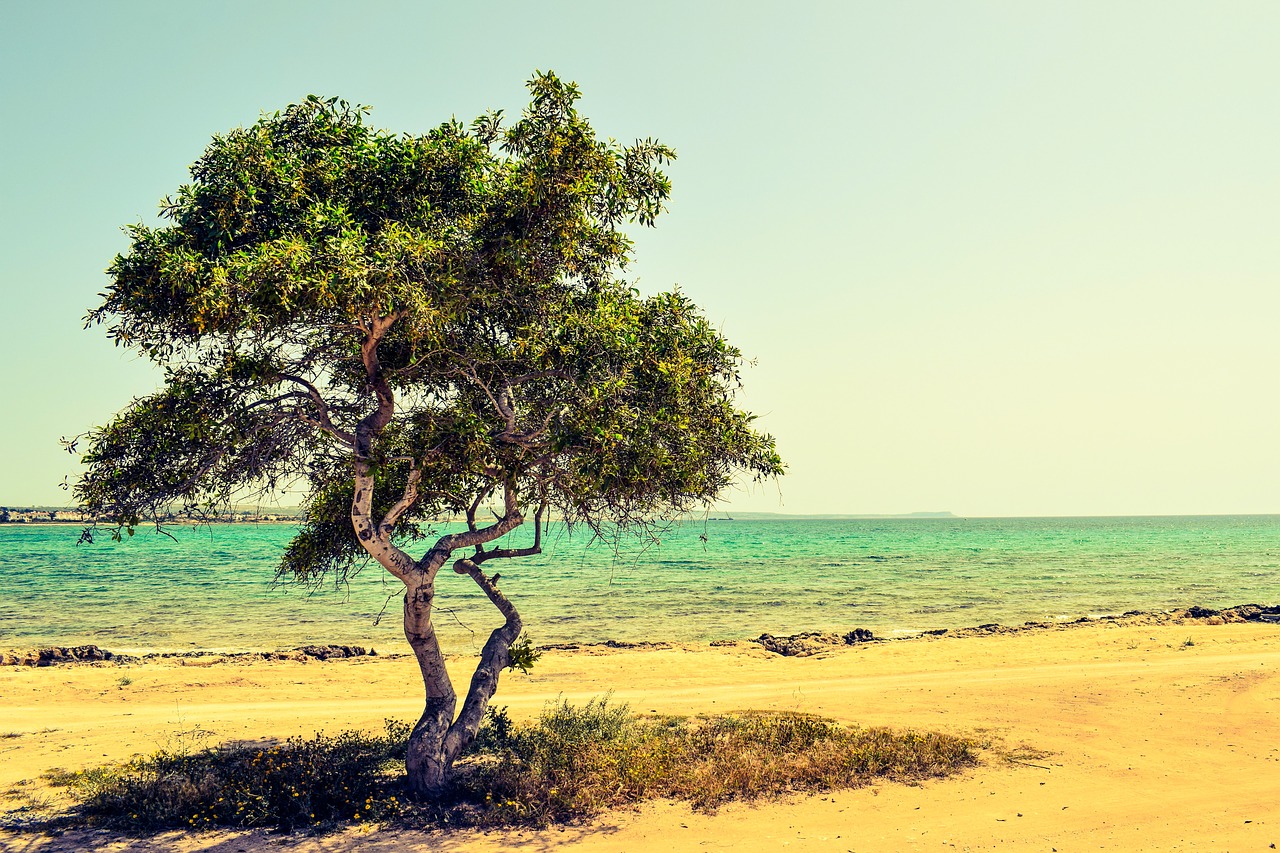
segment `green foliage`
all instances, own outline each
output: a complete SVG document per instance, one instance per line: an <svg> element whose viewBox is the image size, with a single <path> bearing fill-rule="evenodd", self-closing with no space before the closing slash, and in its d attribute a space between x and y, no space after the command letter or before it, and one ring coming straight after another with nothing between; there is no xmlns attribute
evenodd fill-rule
<svg viewBox="0 0 1280 853"><path fill-rule="evenodd" d="M543 653L534 647L530 638L526 635L521 635L512 645L508 651L508 669L513 670L518 669L527 675Z"/></svg>
<svg viewBox="0 0 1280 853"><path fill-rule="evenodd" d="M699 810L711 810L728 801L861 786L877 780L906 782L949 775L977 762L974 743L942 734L848 727L809 714L752 712L702 717L639 716L603 697L576 708L563 701L549 704L535 721L514 723L504 709L490 711L462 763L454 787L437 801L426 805L409 802L397 778L409 727L389 721L383 737L351 732L266 746L228 745L192 753L162 752L142 759L48 779L69 789L80 803L78 813L61 818L60 824L87 822L132 831L218 826L291 828L361 821L416 825L542 825L587 817L602 810L659 797L688 801Z"/></svg>
<svg viewBox="0 0 1280 853"><path fill-rule="evenodd" d="M109 827L134 830L227 826L248 827L267 826L288 830L301 826L383 817L396 810L400 797L388 791L388 776L403 759L403 746L408 727L389 721L384 737L348 731L333 737L292 738L281 744L259 746L232 744L191 753L167 750L120 765L109 765L49 780L67 787L80 802L80 812L93 821Z"/></svg>
<svg viewBox="0 0 1280 853"><path fill-rule="evenodd" d="M632 251L624 227L654 224L671 191L662 169L675 151L651 139L625 146L599 137L575 108L579 89L547 72L530 80L531 104L507 127L500 113L487 113L468 126L452 120L423 135L397 134L370 126L366 108L315 96L215 138L191 169L191 180L161 205L163 224L128 228L130 246L109 267L111 283L86 320L165 368L165 386L91 434L77 496L86 509L123 530L179 512L206 514L257 491L304 490L307 524L282 561L281 575L308 581L349 571L364 555L349 522L353 458L374 467L374 520L399 500L412 466L420 478L419 498L394 526L400 540L413 541L433 519L460 514L476 501L510 486L528 506L546 505L571 522L629 527L711 501L739 474L770 478L783 470L772 439L752 430L752 416L733 407L742 357L680 292L642 296L621 277Z"/></svg>
<svg viewBox="0 0 1280 853"><path fill-rule="evenodd" d="M945 776L977 762L974 743L944 734L841 726L833 721L800 713L747 713L698 717L639 717L604 697L577 708L563 701L549 705L535 722L511 725L504 712L491 713L485 724L491 732L478 740L470 763L462 769L459 794L483 805L477 822L542 824L571 820L610 808L659 797L688 801L697 809L712 810L730 800L774 796L796 792L858 787L876 780L908 781Z"/></svg>

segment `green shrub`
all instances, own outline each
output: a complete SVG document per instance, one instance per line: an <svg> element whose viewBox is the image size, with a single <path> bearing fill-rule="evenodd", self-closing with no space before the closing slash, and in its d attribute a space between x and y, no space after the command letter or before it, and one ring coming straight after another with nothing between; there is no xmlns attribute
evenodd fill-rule
<svg viewBox="0 0 1280 853"><path fill-rule="evenodd" d="M76 814L62 816L60 825L88 822L132 831L219 826L294 828L368 820L424 826L542 824L580 819L605 809L656 797L678 798L706 811L730 800L860 786L877 779L905 781L944 776L977 762L974 743L943 734L842 726L834 721L799 713L747 713L694 717L636 715L604 696L577 708L563 701L549 704L535 721L514 723L504 709L491 709L469 751L457 762L454 787L436 803L412 803L403 791L403 759L409 726L389 721L383 736L351 732L264 745L229 744L193 752L162 751L128 763L47 777L49 783L67 787L80 804Z"/></svg>
<svg viewBox="0 0 1280 853"><path fill-rule="evenodd" d="M246 827L271 826L286 830L305 825L384 817L394 814L401 797L388 792L388 778L403 772L403 749L408 727L390 721L383 737L348 731L332 737L293 738L281 743L261 745L229 744L193 753L162 751L129 763L86 770L60 780L81 803L81 813L107 826L146 830L182 826L200 828L217 825Z"/></svg>
<svg viewBox="0 0 1280 853"><path fill-rule="evenodd" d="M503 711L491 712L469 758L460 764L456 799L472 803L476 823L544 823L570 820L648 798L665 797L688 801L697 809L711 810L729 800L861 786L875 779L907 781L944 776L977 762L974 743L943 734L841 726L833 721L800 713L749 713L700 717L638 717L622 706L611 706L607 697L576 708L563 701L549 706L535 722L513 725Z"/></svg>

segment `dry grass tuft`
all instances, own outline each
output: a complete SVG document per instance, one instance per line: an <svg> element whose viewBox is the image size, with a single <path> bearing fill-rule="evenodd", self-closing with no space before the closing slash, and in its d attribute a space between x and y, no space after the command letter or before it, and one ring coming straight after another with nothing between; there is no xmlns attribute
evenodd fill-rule
<svg viewBox="0 0 1280 853"><path fill-rule="evenodd" d="M656 796L688 801L697 809L712 810L727 801L860 786L876 780L909 781L945 776L977 762L975 743L943 734L842 726L830 720L802 713L749 713L696 717L641 717L599 698L578 709L563 702L549 707L532 723L513 726L502 711L489 714L486 737L470 761L460 768L459 798L480 804L483 822L540 824L570 820Z"/></svg>

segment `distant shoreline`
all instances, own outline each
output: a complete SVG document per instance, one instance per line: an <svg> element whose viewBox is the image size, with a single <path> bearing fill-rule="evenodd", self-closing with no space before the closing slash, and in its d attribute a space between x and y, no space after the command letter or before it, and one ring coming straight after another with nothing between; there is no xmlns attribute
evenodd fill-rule
<svg viewBox="0 0 1280 853"><path fill-rule="evenodd" d="M598 642L563 642L537 646L542 651L572 651L695 648L757 644L782 656L808 656L840 646L1029 633L1054 632L1101 625L1124 626L1147 625L1217 625L1251 623L1280 629L1280 604L1243 604L1217 609L1197 606L1151 611L1132 610L1119 614L1080 617L1051 621L1029 621L1019 625L984 624L950 629L925 630L910 634L881 637L856 629L847 633L814 631L776 637L767 633L755 638L720 639L707 642L606 640ZM41 644L33 646L0 648L0 666L45 666L63 664L106 664L123 665L158 660L188 660L217 663L225 662L248 663L271 660L322 661L372 657L398 658L411 653L397 649L389 652L342 644L321 644L277 650L223 649L151 650L133 649L117 652L91 645L72 646ZM470 654L447 654L448 658L470 658ZM35 663L45 651L45 663Z"/></svg>
<svg viewBox="0 0 1280 853"><path fill-rule="evenodd" d="M200 526L217 524L238 525L298 525L303 519L276 519L255 519L245 520L219 519L211 521L177 520L165 522L166 525L179 526ZM83 521L58 519L56 520L30 521L0 521L0 529L7 527L21 528L32 527L60 527L95 524L90 520ZM143 530L151 526L149 521L136 529Z"/></svg>
<svg viewBox="0 0 1280 853"><path fill-rule="evenodd" d="M1280 517L1280 512L1143 514L1015 515L956 514L949 511L887 514L793 513L743 511L722 513L715 515L690 515L675 519L656 519L656 523L690 523L744 521L848 521L871 520L974 521L1070 520L1272 518ZM300 510L283 507L280 512L244 517L224 517L208 520L185 517L164 520L164 524L183 525L232 524L297 524L304 520ZM0 528L8 526L94 524L96 520L87 518L23 519L6 520L0 516ZM0 511L19 512L24 514L69 513L79 512L75 508L59 507L0 506ZM434 523L461 523L465 518L433 519ZM111 522L97 521L101 525L115 526ZM146 520L139 528L152 524ZM563 521L551 517L550 521Z"/></svg>

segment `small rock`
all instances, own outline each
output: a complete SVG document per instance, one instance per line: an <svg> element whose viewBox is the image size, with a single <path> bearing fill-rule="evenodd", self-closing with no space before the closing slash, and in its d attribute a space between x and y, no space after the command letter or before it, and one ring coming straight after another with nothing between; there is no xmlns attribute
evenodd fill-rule
<svg viewBox="0 0 1280 853"><path fill-rule="evenodd" d="M61 663L94 662L120 660L119 656L93 645L71 647L48 647L24 651L12 651L0 654L0 665L46 667Z"/></svg>
<svg viewBox="0 0 1280 853"><path fill-rule="evenodd" d="M301 646L296 651L307 657L323 660L347 658L363 656L367 653L364 647L339 645Z"/></svg>
<svg viewBox="0 0 1280 853"><path fill-rule="evenodd" d="M769 651L784 656L794 656L801 657L814 655L824 651L826 646L844 643L843 637L833 633L808 632L784 637L775 637L769 634L764 634L752 641L759 644Z"/></svg>

